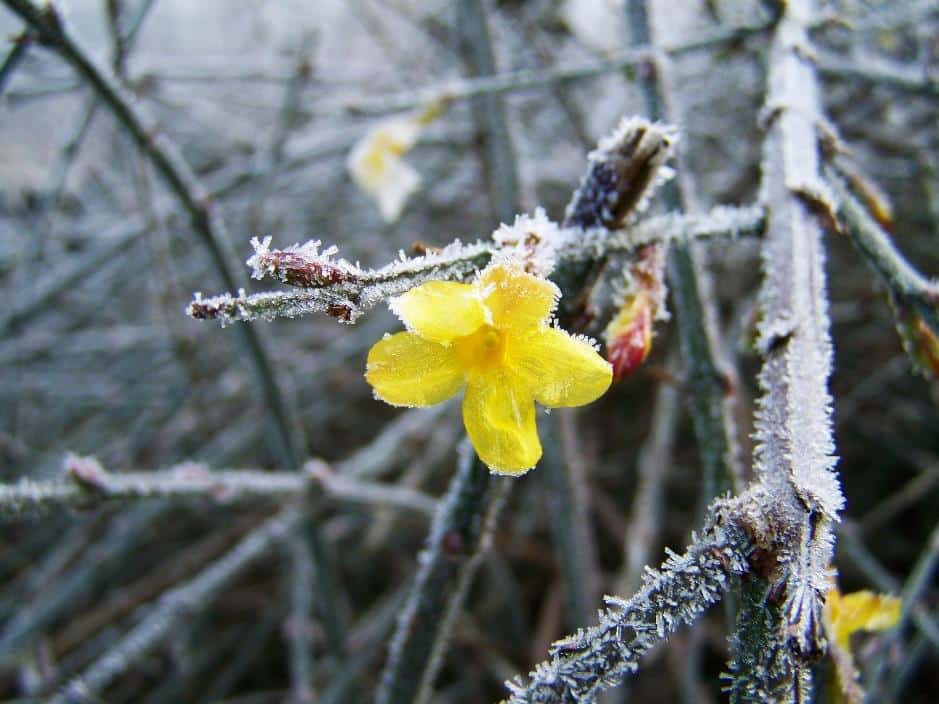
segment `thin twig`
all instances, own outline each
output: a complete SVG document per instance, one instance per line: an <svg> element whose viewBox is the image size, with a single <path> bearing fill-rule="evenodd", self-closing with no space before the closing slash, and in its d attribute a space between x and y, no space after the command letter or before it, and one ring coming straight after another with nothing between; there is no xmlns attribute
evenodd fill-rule
<svg viewBox="0 0 939 704"><path fill-rule="evenodd" d="M78 601L90 594L106 573L104 568L119 564L134 549L140 544L152 522L165 513L166 505L152 504L129 511L115 519L104 536L89 550L84 554L83 560L64 577L60 578L57 589L41 595L28 604L22 604L0 633L0 660L30 642L36 634L59 617Z"/></svg>
<svg viewBox="0 0 939 704"><path fill-rule="evenodd" d="M711 288L707 272L702 269L698 261L699 256L692 242L677 240L672 242L668 255L668 278L676 313L686 378L690 392L689 398L703 469L703 494L701 506L705 506L723 489L732 487L739 492L742 488L742 479L734 418L732 387L721 362L722 356L716 324L716 304L709 296ZM667 64L649 61L641 75L639 84L644 96L647 111L653 120L675 120L673 98L667 90ZM654 45L646 0L629 0L626 6L633 45ZM665 205L671 211L684 211L691 195L684 191L680 180L673 180L663 185L662 198Z"/></svg>
<svg viewBox="0 0 939 704"><path fill-rule="evenodd" d="M566 608L564 622L565 630L587 626L594 614L599 591L597 580L596 551L593 542L589 510L589 488L586 482L584 463L581 458L572 456L579 450L569 446L576 442L575 431L571 426L577 419L567 410L548 418L556 430L545 434L545 454L542 471L545 488L546 514L551 516L551 532L562 576ZM555 441L555 433L561 436Z"/></svg>
<svg viewBox="0 0 939 704"><path fill-rule="evenodd" d="M840 212L844 218L853 241L872 267L876 270L895 298L901 305L913 308L935 335L939 337L939 282L928 279L918 272L898 250L886 233L851 192L834 170L827 170L828 182L838 199Z"/></svg>
<svg viewBox="0 0 939 704"><path fill-rule="evenodd" d="M845 555L876 588L884 592L898 594L903 590L903 586L877 559L864 544L855 525L850 523L844 523L838 532L839 546L843 546ZM905 603L903 607L924 638L931 643L933 647L939 650L939 618L930 614L925 605L921 603Z"/></svg>
<svg viewBox="0 0 939 704"><path fill-rule="evenodd" d="M313 687L313 667L314 659L312 650L313 616L313 594L315 583L315 562L302 530L296 530L287 542L287 548L290 568L289 587L289 599L290 605L288 619L284 626L288 653L287 657L290 674L291 689L290 704L312 704L316 697Z"/></svg>
<svg viewBox="0 0 939 704"><path fill-rule="evenodd" d="M421 689L428 690L431 685L457 611L461 608L469 580L477 567L480 554L487 548L488 536L502 500L498 485L504 485L507 480L497 480L479 460L465 442L460 451L459 466L445 498L440 504L429 535L426 548L419 560L419 570L407 602L400 616L376 697L377 704L401 704L414 701Z"/></svg>
<svg viewBox="0 0 939 704"><path fill-rule="evenodd" d="M388 485L378 485L344 476L330 470L322 463L311 464L308 472L278 472L259 470L211 470L203 465L190 463L159 471L115 473L106 471L91 458L69 457L66 461L67 478L63 480L38 482L24 479L14 484L0 484L0 517L6 519L69 507L88 508L110 501L197 498L225 503L249 500L274 500L282 498L301 498L306 492L315 493L320 490L328 497L345 502L404 508L432 516L436 506L435 500L418 490Z"/></svg>
<svg viewBox="0 0 939 704"><path fill-rule="evenodd" d="M188 315L198 319L214 319L225 325L238 321L269 320L324 312L344 322L354 322L374 306L429 280L468 280L489 262L498 249L494 242L478 242L465 245L457 241L438 252L412 258L405 258L372 271L333 257L334 250L319 251L319 242L314 242L282 250L270 249L268 241L254 241L255 255L250 259L257 277L270 276L300 288L294 290L232 295L226 294L205 299L198 292L187 308ZM754 206L736 208L721 206L706 213L686 215L673 213L644 220L633 227L611 231L601 227L587 230L571 227L558 230L557 259L559 264L592 262L614 254L631 252L651 242L667 242L695 238L735 237L761 234L765 225L764 209Z"/></svg>
<svg viewBox="0 0 939 704"><path fill-rule="evenodd" d="M624 540L624 560L617 583L616 592L622 594L634 593L640 586L644 567L650 563L651 555L660 548L655 539L661 532L664 486L668 477L679 414L679 392L672 385L662 382L659 386L654 401L650 433L638 452L637 465L638 482L630 513L630 520Z"/></svg>
<svg viewBox="0 0 939 704"><path fill-rule="evenodd" d="M20 64L26 56L29 50L32 40L29 34L23 33L12 40L13 45L0 66L0 96L2 96L8 82Z"/></svg>
<svg viewBox="0 0 939 704"><path fill-rule="evenodd" d="M571 82L616 72L645 63L655 50L648 46L640 46L611 54L608 58L544 69L524 70L460 79L435 86L394 94L346 99L334 104L324 103L311 109L315 116L334 117L350 114L363 115L378 115L411 109L436 102L462 100L483 96L545 88L558 83ZM674 57L734 44L753 36L765 33L769 26L765 24L717 29L672 46L656 49Z"/></svg>
<svg viewBox="0 0 939 704"><path fill-rule="evenodd" d="M95 695L103 690L171 632L187 614L200 609L221 589L255 561L270 553L270 545L285 539L297 526L303 515L297 509L289 508L277 514L247 536L222 558L205 569L192 579L179 585L161 597L157 608L147 608L137 625L126 634L117 645L96 661L79 676L67 684L64 690L50 700L50 704L71 704L96 701Z"/></svg>
<svg viewBox="0 0 939 704"><path fill-rule="evenodd" d="M519 210L519 195L517 167L503 99L500 94L489 93L475 96L472 101L473 114L477 129L483 138L481 148L485 175L488 187L493 213L499 222L509 222ZM471 75L492 75L496 73L495 59L483 3L479 0L459 0L457 6L461 56Z"/></svg>
<svg viewBox="0 0 939 704"><path fill-rule="evenodd" d="M820 74L827 77L840 78L849 78L876 85L884 85L912 94L939 97L939 81L928 74L925 67L888 60L874 55L859 55L855 53L848 57L829 52L817 52L816 63Z"/></svg>
<svg viewBox="0 0 939 704"><path fill-rule="evenodd" d="M692 535L692 542L683 555L671 552L660 570L647 569L641 589L629 600L607 596L607 610L601 614L599 625L578 632L553 644L549 652L550 658L536 666L526 681L519 679L506 683L512 693L505 704L554 704L562 702L592 701L598 692L620 683L625 676L637 670L639 658L655 644L682 625L691 623L707 607L719 600L728 583L728 577L746 572L750 545L748 536L739 526L736 514L744 504L717 502L700 535Z"/></svg>

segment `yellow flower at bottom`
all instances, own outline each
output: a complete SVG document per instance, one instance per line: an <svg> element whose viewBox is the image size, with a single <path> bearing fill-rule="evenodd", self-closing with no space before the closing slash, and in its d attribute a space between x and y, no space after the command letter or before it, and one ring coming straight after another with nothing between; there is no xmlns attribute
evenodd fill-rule
<svg viewBox="0 0 939 704"><path fill-rule="evenodd" d="M521 474L535 466L543 453L536 429L534 401L551 408L585 405L602 395L611 384L612 369L588 341L547 325L560 293L555 284L527 273L513 263L492 264L471 284L435 281L418 286L392 301L392 307L409 331L386 336L369 350L366 377L379 399L398 406L425 406L442 402L465 388L463 416L468 435L480 459L496 473Z"/></svg>
<svg viewBox="0 0 939 704"><path fill-rule="evenodd" d="M827 594L823 613L826 630L842 650L850 652L850 639L854 632L861 631L885 631L896 625L901 615L902 603L898 597L874 593L868 590L864 590L844 595L836 588L832 588Z"/></svg>
<svg viewBox="0 0 939 704"><path fill-rule="evenodd" d="M851 636L858 631L885 631L895 626L900 619L902 608L902 599L865 590L844 595L834 584L827 594L823 612L823 623L830 642L829 655L834 663L836 676L829 684L826 701L832 704L861 704L865 699L865 694L859 682L859 675L851 649Z"/></svg>

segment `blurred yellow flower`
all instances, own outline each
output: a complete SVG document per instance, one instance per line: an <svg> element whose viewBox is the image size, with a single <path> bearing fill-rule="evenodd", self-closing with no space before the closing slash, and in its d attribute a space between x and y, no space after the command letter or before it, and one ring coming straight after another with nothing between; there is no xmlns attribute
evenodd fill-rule
<svg viewBox="0 0 939 704"><path fill-rule="evenodd" d="M851 650L851 636L858 631L885 631L895 626L899 620L902 608L901 598L871 592L866 590L844 595L834 586L827 594L823 612L823 623L830 642L829 653L835 665L836 676L829 684L826 701L832 704L862 704L866 696L859 683L859 675Z"/></svg>
<svg viewBox="0 0 939 704"><path fill-rule="evenodd" d="M878 594L865 590L843 595L836 587L828 592L824 608L824 615L826 630L830 638L834 640L843 651L850 652L850 638L856 631L882 631L890 629L897 624L901 613L901 599L890 595Z"/></svg>
<svg viewBox="0 0 939 704"><path fill-rule="evenodd" d="M349 171L359 187L377 201L382 216L387 222L397 220L407 200L418 188L421 180L417 171L403 160L402 156L416 143L421 127L420 122L412 117L390 119L380 123L372 129L353 147L348 160Z"/></svg>
<svg viewBox="0 0 939 704"><path fill-rule="evenodd" d="M419 188L421 180L419 173L401 158L416 144L422 129L442 115L448 106L447 102L435 101L417 112L401 116L396 116L380 121L355 144L348 157L347 166L356 184L377 202L384 221L391 222L398 219L409 197Z"/></svg>
<svg viewBox="0 0 939 704"><path fill-rule="evenodd" d="M379 399L398 406L424 406L439 403L457 394L464 386L463 417L468 434L479 457L494 472L517 475L533 468L543 453L536 429L534 400L547 408L586 405L603 394L611 383L611 367L585 338L575 337L548 324L560 293L552 282L525 272L517 263L497 263L486 268L472 284L433 281L420 285L392 301L392 308L410 331L387 335L370 349L366 377Z"/></svg>

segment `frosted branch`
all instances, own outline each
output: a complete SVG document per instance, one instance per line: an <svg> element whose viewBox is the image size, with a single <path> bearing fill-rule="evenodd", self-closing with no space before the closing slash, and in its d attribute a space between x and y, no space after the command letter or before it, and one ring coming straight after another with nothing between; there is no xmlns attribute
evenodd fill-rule
<svg viewBox="0 0 939 704"><path fill-rule="evenodd" d="M821 624L821 607L827 590L834 540L832 527L844 502L835 466L829 387L832 359L820 223L811 207L814 195L826 193L820 178L817 126L824 123L816 74L810 60L807 27L816 10L813 0L791 0L783 8L770 51L766 114L769 121L762 166L762 196L767 209L767 230L762 254L764 279L760 294L759 345L764 361L759 377L760 395L755 418L755 466L768 530L757 540L774 558L769 582L782 593L781 622L775 625L775 638L788 644L798 664L806 664L825 650ZM774 672L772 663L765 660L737 675L754 681ZM798 692L807 686L800 678L789 689ZM803 678L805 668L800 665L790 674ZM778 648L763 648L764 657L770 657ZM780 685L767 681L760 686L767 690Z"/></svg>
<svg viewBox="0 0 939 704"><path fill-rule="evenodd" d="M750 543L746 533L735 520L736 510L733 503L717 502L700 535L692 535L692 542L681 556L670 551L668 558L659 570L647 569L640 590L630 599L607 597L607 610L601 612L599 624L558 641L551 646L549 659L539 664L529 675L528 681L517 679L506 684L512 693L504 704L534 704L592 702L598 692L620 683L625 676L636 671L642 655L681 626L691 623L705 609L719 600L728 583L728 577L746 572Z"/></svg>
<svg viewBox="0 0 939 704"><path fill-rule="evenodd" d="M345 322L354 322L371 308L424 282L436 279L466 281L487 264L502 246L495 242L461 243L457 240L441 250L410 258L403 255L396 261L379 269L365 269L334 257L335 249L318 250L319 245L297 245L282 250L270 249L268 241L254 240L256 252L249 260L256 278L267 275L302 288L249 294L243 291L206 298L198 292L187 308L187 314L196 319L217 320L224 326L238 321L271 320L281 317L292 318L315 313L325 313ZM598 261L611 254L632 252L644 245L696 239L732 238L761 235L765 225L764 210L758 206L720 206L700 215L673 213L644 219L629 228L610 231L600 228L584 230L575 227L559 229L554 256L557 264Z"/></svg>
<svg viewBox="0 0 939 704"><path fill-rule="evenodd" d="M436 506L435 500L419 491L403 487L376 484L351 478L332 472L323 463L308 463L305 472L250 470L211 470L204 465L189 463L160 471L116 473L108 472L93 458L70 456L65 461L65 480L38 482L25 479L13 484L0 484L0 517L7 520L67 507L88 508L110 501L195 498L227 503L249 500L269 500L302 496L306 493L321 493L338 501L404 508L432 516Z"/></svg>

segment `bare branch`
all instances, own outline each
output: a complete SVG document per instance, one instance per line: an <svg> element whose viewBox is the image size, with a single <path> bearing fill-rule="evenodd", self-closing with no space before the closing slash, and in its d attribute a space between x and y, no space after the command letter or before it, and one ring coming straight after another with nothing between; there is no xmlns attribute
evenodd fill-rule
<svg viewBox="0 0 939 704"><path fill-rule="evenodd" d="M789 647L762 647L763 658L747 658L736 652L733 667L738 691L786 692L785 699L800 701L811 686L806 665L825 651L820 609L828 588L834 538L832 527L844 502L835 466L829 387L832 357L820 226L812 207L825 196L820 174L817 126L823 123L817 77L811 61L807 27L817 11L813 0L792 0L784 6L770 51L766 117L770 124L764 146L762 195L767 211L767 230L763 253L764 282L760 294L761 316L759 346L765 360L758 380L762 391L755 419L755 469L765 510L763 531L757 530L758 542L776 560L769 578L773 587L784 587L784 601L776 622L768 626L770 643L788 643ZM778 653L791 653L795 664L781 666L773 660ZM776 681L780 670L789 677L788 683Z"/></svg>
<svg viewBox="0 0 939 704"><path fill-rule="evenodd" d="M336 249L319 250L320 242L311 242L282 250L270 249L268 240L253 240L256 252L248 261L257 277L270 276L303 289L249 294L243 292L206 298L197 292L186 313L197 319L214 319L225 325L240 321L271 320L280 317L291 318L314 313L325 313L345 322L355 322L369 309L424 282L437 279L466 281L486 265L499 248L495 242L478 242L464 245L457 240L441 250L412 258L401 256L400 260L375 270L367 270L334 256ZM618 230L568 228L559 230L556 257L559 264L597 261L608 255L631 252L649 243L708 238L751 236L761 234L765 225L763 209L757 206L741 207L720 206L704 214L671 214L645 219L628 229Z"/></svg>
<svg viewBox="0 0 939 704"><path fill-rule="evenodd" d="M847 230L856 246L881 277L897 303L914 309L936 336L939 336L939 281L927 279L908 262L892 241L888 233L877 223L834 170L830 169L826 171L828 182L838 199L838 208L847 225Z"/></svg>
<svg viewBox="0 0 939 704"><path fill-rule="evenodd" d="M419 558L419 570L389 648L389 655L376 696L376 704L401 704L428 696L457 614L462 607L469 584L479 565L511 480L493 476L465 442L460 451L459 468L452 481L446 498L440 503L424 551Z"/></svg>
<svg viewBox="0 0 939 704"><path fill-rule="evenodd" d="M386 485L376 485L334 473L324 463L309 463L305 472L278 472L259 470L210 470L204 465L189 463L159 471L116 473L108 472L92 458L69 456L65 462L66 480L38 482L23 479L14 484L0 484L0 517L7 519L65 507L87 508L109 501L197 498L227 503L248 500L268 500L303 497L304 493L321 491L328 497L341 501L404 508L429 515L433 514L436 504L434 499L415 489Z"/></svg>
<svg viewBox="0 0 939 704"><path fill-rule="evenodd" d="M193 228L209 254L213 265L225 288L232 290L237 289L242 278L233 264L227 244L228 238L218 210L209 203L204 190L176 148L166 137L147 126L121 87L98 69L83 49L71 38L53 5L38 7L30 0L4 0L5 4L26 22L42 44L56 51L86 80L147 156L190 217ZM253 366L278 430L280 449L285 466L295 465L303 446L298 425L289 403L283 396L263 342L255 329L246 326L241 329L247 354Z"/></svg>
<svg viewBox="0 0 939 704"><path fill-rule="evenodd" d="M715 502L700 536L692 535L692 541L682 556L671 552L659 571L647 568L640 590L628 600L607 596L607 610L601 613L599 625L585 629L554 643L550 650L550 659L537 665L526 682L519 679L506 683L512 693L504 704L548 704L592 701L598 692L620 683L625 676L637 670L640 657L654 645L682 625L692 623L703 610L719 600L728 583L728 577L744 573L748 568L749 538L736 522L737 508L731 503Z"/></svg>

